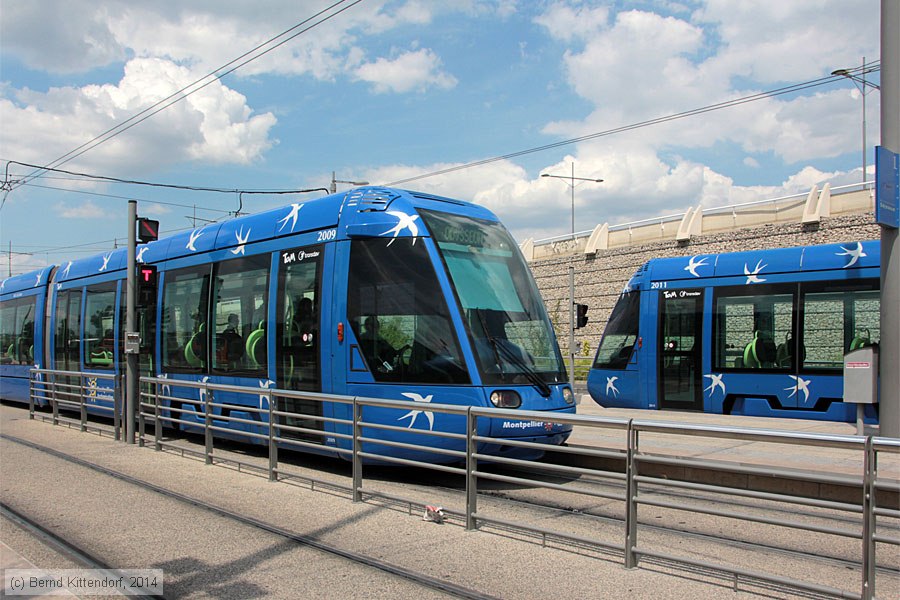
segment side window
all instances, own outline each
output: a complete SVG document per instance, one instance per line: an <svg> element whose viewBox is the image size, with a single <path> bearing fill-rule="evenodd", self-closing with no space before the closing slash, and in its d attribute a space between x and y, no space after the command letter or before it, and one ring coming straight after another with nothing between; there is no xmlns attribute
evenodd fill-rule
<svg viewBox="0 0 900 600"><path fill-rule="evenodd" d="M633 291L622 295L614 308L608 321L594 361L593 368L625 369L631 357L638 337L640 312L640 292Z"/></svg>
<svg viewBox="0 0 900 600"><path fill-rule="evenodd" d="M321 248L282 251L277 311L278 317L276 337L276 356L278 387L307 391L317 391L321 390L319 355L320 351L319 332L321 301L319 296L320 282ZM264 354L265 342L263 338L261 345ZM263 355L256 360L263 360Z"/></svg>
<svg viewBox="0 0 900 600"><path fill-rule="evenodd" d="M116 288L115 281L104 284L89 286L86 291L85 322L84 340L85 344L85 368L102 369L112 369L114 365L115 343L115 310Z"/></svg>
<svg viewBox="0 0 900 600"><path fill-rule="evenodd" d="M449 311L424 242L414 238L356 240L352 242L348 288L348 317L368 366L376 381L422 383L468 383L470 379L461 356L458 340L450 319Z"/></svg>
<svg viewBox="0 0 900 600"><path fill-rule="evenodd" d="M138 304L136 313L137 319L137 331L140 336L139 364L138 368L140 376L153 376L157 373L154 368L156 336L156 315L157 301L155 295L149 304L145 306ZM122 279L120 288L119 307L119 360L124 363L125 359L124 346L127 306L126 282Z"/></svg>
<svg viewBox="0 0 900 600"><path fill-rule="evenodd" d="M164 369L185 372L203 372L207 367L208 332L206 326L208 307L210 266L201 266L165 272L161 326L162 360Z"/></svg>
<svg viewBox="0 0 900 600"><path fill-rule="evenodd" d="M54 337L54 349L55 369L60 370L76 371L80 370L80 356L81 304L82 290L60 291L57 296Z"/></svg>
<svg viewBox="0 0 900 600"><path fill-rule="evenodd" d="M259 351L265 348L265 327L267 311L267 289L270 259L270 254L226 261L216 265L213 294L212 350L211 357L213 371L263 377L266 372L266 361ZM248 352L248 344L252 346Z"/></svg>
<svg viewBox="0 0 900 600"><path fill-rule="evenodd" d="M841 369L843 365L843 356L846 352L878 343L880 339L880 322L878 282L870 281L850 284L828 284L824 286L805 286L803 296L803 333L802 346L803 358L802 367L809 369Z"/></svg>
<svg viewBox="0 0 900 600"><path fill-rule="evenodd" d="M714 368L718 370L737 368L780 370L794 369L797 346L793 333L794 295L792 291L793 285L726 288L717 292L715 303L715 333Z"/></svg>
<svg viewBox="0 0 900 600"><path fill-rule="evenodd" d="M34 360L34 320L37 298L32 296L3 302L0 306L0 364L31 365Z"/></svg>

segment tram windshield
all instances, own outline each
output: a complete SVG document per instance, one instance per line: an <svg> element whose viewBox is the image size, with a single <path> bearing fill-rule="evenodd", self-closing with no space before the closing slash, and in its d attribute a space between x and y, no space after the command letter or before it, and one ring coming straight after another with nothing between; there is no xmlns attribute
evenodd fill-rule
<svg viewBox="0 0 900 600"><path fill-rule="evenodd" d="M640 295L639 291L631 291L623 294L615 306L604 331L594 363L593 368L624 369L631 358L638 335Z"/></svg>
<svg viewBox="0 0 900 600"><path fill-rule="evenodd" d="M550 322L537 288L526 264L507 230L499 223L444 213L421 210L421 214L436 243L455 289L483 381L487 384L519 383L536 385L544 394L549 395L547 384L565 382L566 373Z"/></svg>

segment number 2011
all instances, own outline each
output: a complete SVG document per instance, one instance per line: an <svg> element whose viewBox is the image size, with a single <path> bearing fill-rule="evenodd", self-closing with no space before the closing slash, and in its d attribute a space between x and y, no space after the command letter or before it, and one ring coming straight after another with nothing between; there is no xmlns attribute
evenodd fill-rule
<svg viewBox="0 0 900 600"><path fill-rule="evenodd" d="M664 282L651 282L651 289L663 289L667 287L667 282L663 281Z"/></svg>

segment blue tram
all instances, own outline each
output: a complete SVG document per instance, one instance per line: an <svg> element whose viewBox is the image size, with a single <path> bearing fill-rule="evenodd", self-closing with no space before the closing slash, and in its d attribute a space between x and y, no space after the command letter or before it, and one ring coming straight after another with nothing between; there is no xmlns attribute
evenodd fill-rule
<svg viewBox="0 0 900 600"><path fill-rule="evenodd" d="M856 242L650 260L637 270L622 292L606 326L588 378L589 394L604 407L689 410L717 413L846 421L856 421L856 405L843 403L843 354L879 342L880 305L879 282L880 245L878 241ZM876 405L866 405L866 421L877 421Z"/></svg>
<svg viewBox="0 0 900 600"><path fill-rule="evenodd" d="M365 417L410 430L464 431L464 419L426 410L429 403L574 413L575 405L555 335L532 276L512 237L491 212L471 203L402 190L366 187L200 228L137 247L137 262L157 265L159 276L157 294L138 310L141 373L173 380L186 380L409 401L410 410L399 417L396 410L371 408ZM0 396L26 402L30 367L115 374L123 371L126 249L119 250L4 280L0 298ZM568 437L571 427L532 421L485 420L484 435L559 444ZM323 451L341 442L328 434L332 418L348 418L346 405L279 398L277 409L326 419L304 419L302 426L322 429ZM240 409L265 397L220 393L215 398L232 417L260 419ZM198 401L198 391L171 385L171 394ZM97 389L90 402L111 405L109 390ZM203 422L203 415L186 413L183 420Z"/></svg>

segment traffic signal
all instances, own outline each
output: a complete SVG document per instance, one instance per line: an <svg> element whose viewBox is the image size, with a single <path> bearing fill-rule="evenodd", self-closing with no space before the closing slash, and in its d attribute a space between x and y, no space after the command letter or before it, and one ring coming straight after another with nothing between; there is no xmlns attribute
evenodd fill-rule
<svg viewBox="0 0 900 600"><path fill-rule="evenodd" d="M141 243L146 243L156 241L159 236L159 221L143 218L137 218L138 236L137 236Z"/></svg>
<svg viewBox="0 0 900 600"><path fill-rule="evenodd" d="M156 265L140 264L137 267L137 304L144 307L150 306L155 302L157 294L158 271Z"/></svg>
<svg viewBox="0 0 900 600"><path fill-rule="evenodd" d="M585 327L588 321L587 312L589 307L585 304L576 303L576 317L575 328L581 328Z"/></svg>

